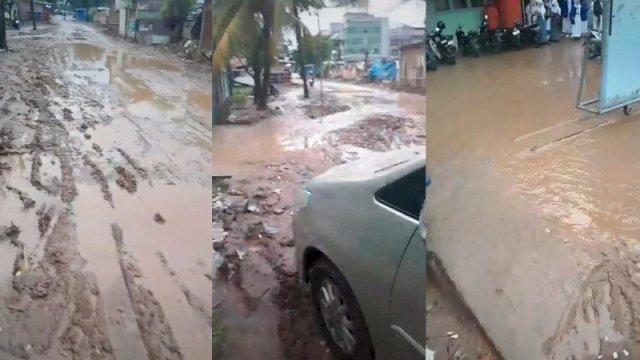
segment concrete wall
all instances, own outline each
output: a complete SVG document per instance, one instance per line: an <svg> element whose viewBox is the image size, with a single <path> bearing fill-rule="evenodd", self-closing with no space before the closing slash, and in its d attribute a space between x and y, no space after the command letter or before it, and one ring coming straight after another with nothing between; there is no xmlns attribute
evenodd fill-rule
<svg viewBox="0 0 640 360"><path fill-rule="evenodd" d="M31 20L30 2L24 0L18 2L18 7L20 19L24 21ZM44 15L43 10L43 4L35 2L34 5L34 11L36 14L36 18L38 21L42 21L42 16Z"/></svg>
<svg viewBox="0 0 640 360"><path fill-rule="evenodd" d="M473 30L477 30L482 22L484 11L482 7L441 11L437 11L434 2L430 1L427 1L427 15L426 20L427 32L431 31L435 28L438 21L443 21L447 26L446 34L454 34L455 29L458 25L462 25L465 31Z"/></svg>

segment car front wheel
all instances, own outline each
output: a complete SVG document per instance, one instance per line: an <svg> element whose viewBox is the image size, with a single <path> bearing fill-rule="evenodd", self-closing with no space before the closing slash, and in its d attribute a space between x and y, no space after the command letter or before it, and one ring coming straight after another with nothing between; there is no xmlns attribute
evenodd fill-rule
<svg viewBox="0 0 640 360"><path fill-rule="evenodd" d="M315 263L309 271L309 277L312 301L315 309L314 313L322 333L332 352L339 360L368 360L372 358L372 345L364 319L357 301L347 282L335 266L327 260L323 259Z"/></svg>

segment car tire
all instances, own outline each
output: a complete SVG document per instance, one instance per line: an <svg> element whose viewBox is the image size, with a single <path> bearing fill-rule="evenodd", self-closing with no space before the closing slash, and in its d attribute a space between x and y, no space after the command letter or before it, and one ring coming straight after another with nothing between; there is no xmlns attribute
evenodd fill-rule
<svg viewBox="0 0 640 360"><path fill-rule="evenodd" d="M331 351L338 360L369 360L373 358L372 353L372 345L366 324L359 305L347 281L336 267L329 261L325 259L321 259L313 264L308 274L311 290L311 298L314 309L314 317L320 328L321 332ZM352 351L348 352L343 349L333 338L328 326L325 322L322 311L321 299L323 295L322 287L328 282L334 285L338 290L347 308L346 313L353 326L352 332L355 339L355 344Z"/></svg>

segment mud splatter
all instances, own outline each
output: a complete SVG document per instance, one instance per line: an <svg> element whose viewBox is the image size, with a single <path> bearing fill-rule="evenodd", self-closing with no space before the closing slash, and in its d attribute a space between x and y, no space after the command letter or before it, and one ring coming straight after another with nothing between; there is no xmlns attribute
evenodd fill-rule
<svg viewBox="0 0 640 360"><path fill-rule="evenodd" d="M154 215L154 221L159 224L165 224L166 222L166 221L159 212Z"/></svg>
<svg viewBox="0 0 640 360"><path fill-rule="evenodd" d="M11 192L17 195L19 199L23 204L23 208L25 209L29 209L34 207L36 203L34 200L29 197L27 193L16 188L11 186L7 186L6 188Z"/></svg>
<svg viewBox="0 0 640 360"><path fill-rule="evenodd" d="M8 226L0 226L0 241L7 240L13 245L17 247L22 246L22 242L18 239L21 232L21 228L12 223Z"/></svg>
<svg viewBox="0 0 640 360"><path fill-rule="evenodd" d="M132 194L137 191L137 182L133 174L128 171L122 166L117 166L116 171L119 176L116 180L116 182L120 187L124 189L128 192Z"/></svg>
<svg viewBox="0 0 640 360"><path fill-rule="evenodd" d="M44 203L37 212L38 217L38 228L41 238L45 235L49 228L54 215L56 210L55 206L46 206Z"/></svg>
<svg viewBox="0 0 640 360"><path fill-rule="evenodd" d="M103 151L101 147L98 144L94 143L92 145L93 150L97 152L96 153L100 156L103 156Z"/></svg>
<svg viewBox="0 0 640 360"><path fill-rule="evenodd" d="M116 149L132 168L144 179L148 177L147 170L140 166L138 162L135 160L127 153L122 149L120 148L116 148Z"/></svg>
<svg viewBox="0 0 640 360"><path fill-rule="evenodd" d="M109 188L108 182L104 174L96 164L86 155L84 155L83 158L84 163L91 168L91 174L93 178L97 181L100 186L103 197L107 202L109 202L112 207L114 206L113 202L113 198Z"/></svg>

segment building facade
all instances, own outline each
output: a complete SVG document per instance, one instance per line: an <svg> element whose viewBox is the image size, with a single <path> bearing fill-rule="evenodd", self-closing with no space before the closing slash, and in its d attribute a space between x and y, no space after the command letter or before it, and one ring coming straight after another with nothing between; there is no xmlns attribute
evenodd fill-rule
<svg viewBox="0 0 640 360"><path fill-rule="evenodd" d="M389 25L388 18L382 17L377 17L364 13L349 13L344 14L344 26L342 32L343 45L342 54L342 58L347 61L362 61L367 58L372 60L382 58L388 58L390 54L389 29Z"/></svg>
<svg viewBox="0 0 640 360"><path fill-rule="evenodd" d="M391 58L395 59L399 59L400 55L400 47L404 46L404 45L416 43L424 40L425 36L425 31L424 27L415 27L404 25L403 26L391 29L389 33L390 35L390 54Z"/></svg>

